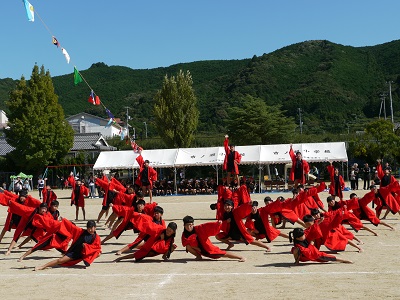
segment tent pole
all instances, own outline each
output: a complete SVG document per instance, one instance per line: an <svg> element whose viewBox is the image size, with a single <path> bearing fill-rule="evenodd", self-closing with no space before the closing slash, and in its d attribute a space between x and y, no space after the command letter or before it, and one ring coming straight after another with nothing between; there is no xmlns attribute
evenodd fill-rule
<svg viewBox="0 0 400 300"><path fill-rule="evenodd" d="M262 167L260 163L259 168L259 191L257 192L261 193L261 175L263 167Z"/></svg>
<svg viewBox="0 0 400 300"><path fill-rule="evenodd" d="M174 190L176 196L177 194L177 171L175 166L174 168Z"/></svg>

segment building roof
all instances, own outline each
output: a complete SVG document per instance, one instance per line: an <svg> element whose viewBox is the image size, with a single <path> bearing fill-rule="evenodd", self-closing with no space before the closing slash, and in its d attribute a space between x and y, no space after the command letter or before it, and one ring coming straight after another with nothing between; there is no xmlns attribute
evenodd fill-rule
<svg viewBox="0 0 400 300"><path fill-rule="evenodd" d="M105 151L115 151L118 149L115 147L109 146L104 138L101 134L101 133L96 132L98 133L78 133L74 135L74 141L72 149L70 151L74 152L75 151L86 151L90 150Z"/></svg>
<svg viewBox="0 0 400 300"><path fill-rule="evenodd" d="M0 137L0 156L4 156L15 149L14 147L8 144L5 138L6 137Z"/></svg>

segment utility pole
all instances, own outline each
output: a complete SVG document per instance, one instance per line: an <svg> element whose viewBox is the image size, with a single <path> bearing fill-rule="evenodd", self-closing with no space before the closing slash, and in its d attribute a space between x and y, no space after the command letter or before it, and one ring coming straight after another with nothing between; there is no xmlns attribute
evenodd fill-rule
<svg viewBox="0 0 400 300"><path fill-rule="evenodd" d="M144 120L143 124L144 122L145 130L145 137L147 140L148 135L147 126L147 124Z"/></svg>
<svg viewBox="0 0 400 300"><path fill-rule="evenodd" d="M391 85L392 81L390 81L388 82L389 86L389 96L390 100L391 116L391 120L393 125L394 125L393 110L392 96Z"/></svg>
<svg viewBox="0 0 400 300"><path fill-rule="evenodd" d="M386 94L382 93L380 96L381 101L381 105L380 109L379 118L380 118L382 110L383 107L384 118L385 120L387 119L386 112L386 107L385 100Z"/></svg>
<svg viewBox="0 0 400 300"><path fill-rule="evenodd" d="M301 108L298 108L299 113L299 117L300 125L299 123L300 127L300 134L302 134L302 127L303 123L301 117Z"/></svg>
<svg viewBox="0 0 400 300"><path fill-rule="evenodd" d="M126 107L126 126L127 136L129 139L129 124L128 122L130 118L129 113L129 108L131 108L126 106L125 109Z"/></svg>

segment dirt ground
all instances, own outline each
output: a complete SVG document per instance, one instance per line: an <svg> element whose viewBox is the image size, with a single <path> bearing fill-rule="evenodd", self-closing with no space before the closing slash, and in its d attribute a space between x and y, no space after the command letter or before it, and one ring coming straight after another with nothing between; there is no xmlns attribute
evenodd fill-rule
<svg viewBox="0 0 400 300"><path fill-rule="evenodd" d="M37 251L22 262L17 262L17 258L34 244L29 244L22 249L14 249L10 256L3 256L12 238L8 232L0 245L0 299L172 299L215 299L220 298L239 299L264 298L281 299L370 299L385 298L400 299L400 290L398 286L400 260L397 255L400 234L399 215L389 215L387 222L396 227L396 231L391 231L381 225L376 228L370 224L379 233L378 238L365 231L360 231L357 235L364 243L364 253L359 253L350 246L337 256L354 261L354 264L333 264L303 263L299 266L293 266L293 257L290 253L291 246L288 241L280 237L271 243L272 252L268 253L253 245L236 244L231 250L246 257L247 261L243 263L228 259L195 261L181 246L182 218L186 215L193 215L197 224L215 220L215 212L210 210L209 205L216 201L216 194L206 196L176 196L154 197L155 201L164 208L164 220L178 222L178 231L176 241L178 248L171 256L171 260L167 262L162 261L161 257L146 259L139 263L125 261L118 263L112 262L116 257L114 253L135 238L131 232L123 234L118 240L112 239L102 248L103 254L88 268L84 269L83 264L70 268L55 268L33 273L33 268L60 256L56 250L44 251ZM60 201L60 211L63 217L73 220L75 211L69 204L69 191L56 190ZM86 199L87 219L96 219L101 206L101 199ZM4 224L6 216L6 207L0 207L0 223ZM110 232L100 225L96 230L102 238ZM252 194L252 200L262 201L267 194ZM288 193L268 193L274 199L280 195L288 197ZM87 222L77 221L78 225L84 227ZM326 199L328 193L322 193L321 199ZM221 248L225 246L211 238ZM366 191L358 191L358 195L362 196ZM33 191L32 195L37 197L37 191ZM282 230L287 233L292 227ZM351 192L344 192L347 197Z"/></svg>

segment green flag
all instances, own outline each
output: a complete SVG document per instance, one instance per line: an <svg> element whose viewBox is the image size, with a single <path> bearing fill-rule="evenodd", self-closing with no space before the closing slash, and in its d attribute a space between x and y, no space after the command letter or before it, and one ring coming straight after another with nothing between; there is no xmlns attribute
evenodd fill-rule
<svg viewBox="0 0 400 300"><path fill-rule="evenodd" d="M76 68L75 66L74 69L74 84L76 85L82 82L83 82L83 80L79 72Z"/></svg>

